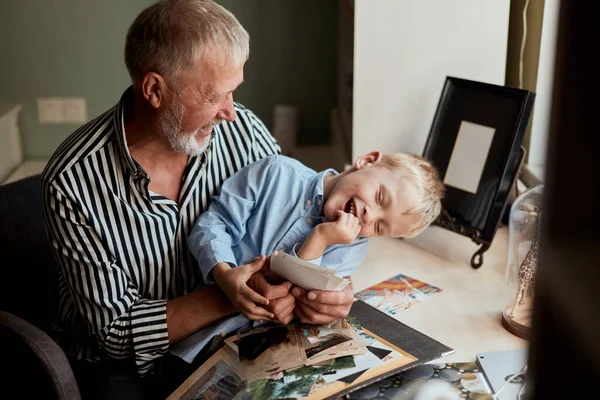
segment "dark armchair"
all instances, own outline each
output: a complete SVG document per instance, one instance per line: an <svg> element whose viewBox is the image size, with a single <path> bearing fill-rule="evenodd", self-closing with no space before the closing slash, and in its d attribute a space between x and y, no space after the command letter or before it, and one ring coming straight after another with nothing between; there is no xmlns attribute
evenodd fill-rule
<svg viewBox="0 0 600 400"><path fill-rule="evenodd" d="M79 390L67 358L60 348L47 334L57 309L57 267L44 230L41 208L40 191L41 176L37 175L5 185L0 185L0 255L2 259L0 270L0 359L2 371L8 371L0 380L6 379L0 390L0 397L4 397L5 391L17 385L21 386L20 394L27 397L69 399L80 398Z"/></svg>

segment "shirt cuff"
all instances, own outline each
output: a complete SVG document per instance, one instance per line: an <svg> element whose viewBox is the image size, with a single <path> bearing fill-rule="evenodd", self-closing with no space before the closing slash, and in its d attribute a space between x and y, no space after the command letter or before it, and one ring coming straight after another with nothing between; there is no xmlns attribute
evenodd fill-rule
<svg viewBox="0 0 600 400"><path fill-rule="evenodd" d="M199 248L194 254L199 264L199 267L205 283L215 283L211 273L215 265L221 262L225 262L229 264L233 267L237 266L236 260L229 244L214 240Z"/></svg>
<svg viewBox="0 0 600 400"><path fill-rule="evenodd" d="M304 260L306 261L316 265L319 265L320 267L322 260L322 254L321 256L315 259L311 260ZM293 247L291 253L290 251L290 255L291 255L298 258L296 251L296 248L302 244L300 243L296 243Z"/></svg>
<svg viewBox="0 0 600 400"><path fill-rule="evenodd" d="M158 360L168 351L169 347L166 312L167 300L143 300L131 306L130 313L130 326L133 343L133 348L137 369L140 376L145 376L152 372L153 368Z"/></svg>

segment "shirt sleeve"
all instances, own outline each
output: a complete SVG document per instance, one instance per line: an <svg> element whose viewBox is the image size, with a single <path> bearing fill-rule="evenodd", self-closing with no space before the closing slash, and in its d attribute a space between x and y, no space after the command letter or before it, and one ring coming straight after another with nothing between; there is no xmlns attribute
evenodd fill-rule
<svg viewBox="0 0 600 400"><path fill-rule="evenodd" d="M304 260L306 261L316 265L321 265L322 260L323 256L321 254L321 256L315 259L309 260ZM290 253L290 255L291 255L298 258L298 256L296 250L300 245L301 247L301 243L296 243L293 247Z"/></svg>
<svg viewBox="0 0 600 400"><path fill-rule="evenodd" d="M95 337L99 348L111 358L119 358L134 357L140 375L145 375L152 370L155 361L166 353L169 347L166 316L166 300L150 300L141 298L136 288L123 268L108 249L101 236L87 219L75 200L67 195L69 191L61 188L59 182L42 183L42 203L46 230L62 274L78 311L87 326L89 335Z"/></svg>
<svg viewBox="0 0 600 400"><path fill-rule="evenodd" d="M188 247L197 261L204 280L208 283L214 282L211 272L216 264L222 262L227 262L233 267L238 265L232 248L240 243L246 233L247 223L252 214L256 203L263 194L266 186L264 183L269 181L274 161L271 157L243 168L225 181L219 194L213 198L209 207L196 221L188 238Z"/></svg>
<svg viewBox="0 0 600 400"><path fill-rule="evenodd" d="M350 276L360 265L365 257L369 239L361 238L348 245L338 245L328 246L328 247L322 257L321 265L330 269L336 270L336 276L345 277Z"/></svg>

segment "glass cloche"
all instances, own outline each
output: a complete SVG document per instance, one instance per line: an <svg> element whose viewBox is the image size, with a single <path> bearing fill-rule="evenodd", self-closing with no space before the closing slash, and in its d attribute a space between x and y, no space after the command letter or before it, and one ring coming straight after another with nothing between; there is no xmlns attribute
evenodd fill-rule
<svg viewBox="0 0 600 400"><path fill-rule="evenodd" d="M505 328L512 333L524 339L528 339L533 308L533 292L539 253L538 248L542 210L543 185L538 185L527 190L517 197L511 208L509 216L508 249L505 277L505 297L502 322Z"/></svg>

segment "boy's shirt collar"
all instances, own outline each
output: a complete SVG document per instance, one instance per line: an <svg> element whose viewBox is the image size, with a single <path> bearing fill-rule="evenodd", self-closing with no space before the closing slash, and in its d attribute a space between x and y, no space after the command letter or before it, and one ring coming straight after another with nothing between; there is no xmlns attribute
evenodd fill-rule
<svg viewBox="0 0 600 400"><path fill-rule="evenodd" d="M331 168L320 172L315 176L304 200L304 208L310 216L319 217L324 217L323 213L324 197L324 178L329 175L339 175L339 172Z"/></svg>

